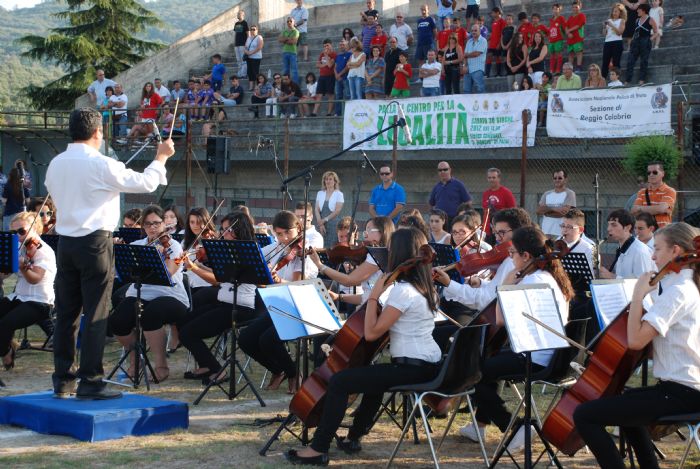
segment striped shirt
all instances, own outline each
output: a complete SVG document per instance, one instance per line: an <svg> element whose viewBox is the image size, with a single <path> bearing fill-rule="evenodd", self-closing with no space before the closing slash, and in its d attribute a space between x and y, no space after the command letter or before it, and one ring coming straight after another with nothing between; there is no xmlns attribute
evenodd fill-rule
<svg viewBox="0 0 700 469"><path fill-rule="evenodd" d="M482 52L478 56L469 58L467 60L468 69L469 73L473 73L477 71L485 72L486 56L488 45L487 41L482 35L476 40L470 37L467 42L466 47L466 55L473 52Z"/></svg>
<svg viewBox="0 0 700 469"><path fill-rule="evenodd" d="M656 189L648 188L649 200L651 204L647 203L646 193L647 189L642 189L638 191L637 198L634 203L635 206L642 206L657 205L661 203L665 203L668 204L668 210L664 213L655 214L654 216L660 228L672 222L672 214L676 199L676 191L665 183L663 183Z"/></svg>

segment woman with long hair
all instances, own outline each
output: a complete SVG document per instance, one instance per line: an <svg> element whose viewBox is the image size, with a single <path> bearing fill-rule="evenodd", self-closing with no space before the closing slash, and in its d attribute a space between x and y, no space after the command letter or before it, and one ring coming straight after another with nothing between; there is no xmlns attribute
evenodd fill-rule
<svg viewBox="0 0 700 469"><path fill-rule="evenodd" d="M10 224L15 215L19 213L24 212L29 201L30 193L28 189L24 186L24 168L22 162L18 162L11 170L6 184L4 185L2 196L4 208L3 221L3 230L7 232L10 228Z"/></svg>
<svg viewBox="0 0 700 469"><path fill-rule="evenodd" d="M337 241L336 228L337 221L344 204L344 196L339 187L340 181L336 172L328 171L322 175L323 188L317 193L314 212L319 232L324 236L324 247L333 247Z"/></svg>
<svg viewBox="0 0 700 469"><path fill-rule="evenodd" d="M141 121L133 125L127 136L127 140L130 141L138 137L143 137L151 135L154 129L153 124L157 121L159 108L163 103L162 97L156 92L152 83L147 81L142 88L141 99L138 114Z"/></svg>
<svg viewBox="0 0 700 469"><path fill-rule="evenodd" d="M603 31L605 38L601 71L602 77L607 79L609 67L611 62L613 67L620 68L621 58L624 48L623 38L622 35L625 29L625 25L627 18L627 12L623 3L615 3L611 9L610 16L604 23Z"/></svg>
<svg viewBox="0 0 700 469"><path fill-rule="evenodd" d="M528 55L528 50L522 33L516 33L515 37L512 40L506 55L507 75L508 91L513 90L513 84L518 83L519 84L527 70L526 63Z"/></svg>
<svg viewBox="0 0 700 469"><path fill-rule="evenodd" d="M659 27L653 18L650 17L650 8L649 4L645 3L639 5L637 9L638 16L633 38L630 44L627 66L625 84L629 85L632 81L635 65L638 58L640 60L639 85L643 85L646 83L649 57L652 47L652 41L658 37L659 33Z"/></svg>
<svg viewBox="0 0 700 469"><path fill-rule="evenodd" d="M183 218L178 209L176 205L172 204L164 208L164 221L166 226L170 227L170 234L180 234L184 235L185 231L185 226Z"/></svg>
<svg viewBox="0 0 700 469"><path fill-rule="evenodd" d="M532 80L533 84L536 85L541 84L542 76L545 70L545 63L548 53L548 48L544 33L541 31L537 31L533 36L532 41L533 41L526 60L527 71Z"/></svg>
<svg viewBox="0 0 700 469"><path fill-rule="evenodd" d="M258 74L256 78L256 83L251 99L252 106L248 109L253 112L256 119L259 118L259 115L261 107L255 105L265 104L267 100L273 96L273 91L272 84L268 82L266 76L262 74Z"/></svg>
<svg viewBox="0 0 700 469"><path fill-rule="evenodd" d="M263 57L262 51L264 47L264 38L260 33L257 25L252 25L251 27L243 49L243 58L246 63L247 73L247 77L249 81L249 91L252 91L257 77L259 73L261 61Z"/></svg>
<svg viewBox="0 0 700 469"><path fill-rule="evenodd" d="M447 214L443 210L437 209L431 209L429 213L430 241L439 244L450 244L450 234L444 229L447 222Z"/></svg>
<svg viewBox="0 0 700 469"><path fill-rule="evenodd" d="M590 64L588 71L588 76L584 84L584 88L606 88L607 84L605 78L603 78L600 67L596 64Z"/></svg>
<svg viewBox="0 0 700 469"><path fill-rule="evenodd" d="M352 53L348 61L347 66L349 70L347 76L350 86L350 99L352 100L363 99L365 83L366 67L366 56L363 50L362 42L354 38L350 43L350 50Z"/></svg>
<svg viewBox="0 0 700 469"><path fill-rule="evenodd" d="M385 72L386 64L384 59L381 54L381 47L377 45L372 45L370 55L366 62L365 75L366 80L365 85L365 93L366 99L380 99L384 98L384 92Z"/></svg>
<svg viewBox="0 0 700 469"><path fill-rule="evenodd" d="M443 62L445 77L445 94L460 94L461 92L459 84L460 80L460 67L464 60L464 56L462 48L458 42L457 34L450 34L448 40L448 44L444 52Z"/></svg>

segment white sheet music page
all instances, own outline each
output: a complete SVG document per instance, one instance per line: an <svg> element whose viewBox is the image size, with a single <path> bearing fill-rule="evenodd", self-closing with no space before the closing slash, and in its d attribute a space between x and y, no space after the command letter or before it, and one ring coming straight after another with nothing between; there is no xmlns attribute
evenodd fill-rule
<svg viewBox="0 0 700 469"><path fill-rule="evenodd" d="M630 303L637 280L635 279L610 279L606 280L596 280L591 283L591 291L594 304L602 328L607 327ZM648 294L643 301L644 308L648 310L652 303L650 296Z"/></svg>
<svg viewBox="0 0 700 469"><path fill-rule="evenodd" d="M309 284L303 285L289 285L289 291L296 306L301 318L309 323L314 324L326 329L333 331L339 330L340 326L337 320L330 311L319 294L314 285ZM305 324L308 335L324 334L326 332L316 327Z"/></svg>

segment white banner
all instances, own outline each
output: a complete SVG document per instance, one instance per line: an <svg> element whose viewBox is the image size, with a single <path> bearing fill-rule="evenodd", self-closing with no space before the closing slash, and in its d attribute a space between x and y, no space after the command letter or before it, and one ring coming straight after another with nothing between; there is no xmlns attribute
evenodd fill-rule
<svg viewBox="0 0 700 469"><path fill-rule="evenodd" d="M529 109L532 117L528 125L527 146L534 146L538 92L532 90L496 94L450 95L401 99L401 104L404 110L413 141L409 146L400 128L398 134L398 146L413 150L448 148L454 149L512 147L520 147L522 143L522 110ZM362 140L391 124L393 116L397 115L397 107L395 103L379 100L352 100L345 103L343 134L344 148ZM355 148L355 150L391 150L393 145L393 130Z"/></svg>
<svg viewBox="0 0 700 469"><path fill-rule="evenodd" d="M547 132L549 137L575 138L612 138L672 134L671 121L671 84L666 85L628 88L611 88L569 91L550 90L548 99L547 122Z"/></svg>

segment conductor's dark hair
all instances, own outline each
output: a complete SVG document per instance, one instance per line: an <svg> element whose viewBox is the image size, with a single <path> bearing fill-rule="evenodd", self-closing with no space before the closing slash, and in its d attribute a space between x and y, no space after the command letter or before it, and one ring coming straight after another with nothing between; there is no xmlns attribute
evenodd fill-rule
<svg viewBox="0 0 700 469"><path fill-rule="evenodd" d="M71 112L69 119L69 132L70 136L73 141L85 141L90 139L96 130L102 126L102 116L100 112L95 109L89 108L80 108Z"/></svg>

